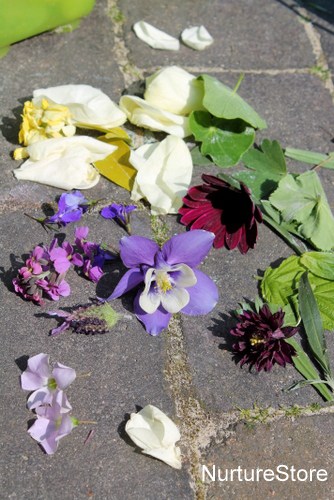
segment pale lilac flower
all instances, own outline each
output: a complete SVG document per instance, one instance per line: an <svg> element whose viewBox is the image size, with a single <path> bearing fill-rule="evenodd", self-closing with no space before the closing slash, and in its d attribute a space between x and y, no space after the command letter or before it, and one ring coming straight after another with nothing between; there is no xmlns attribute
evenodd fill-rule
<svg viewBox="0 0 334 500"><path fill-rule="evenodd" d="M201 271L196 268L207 255L214 239L214 234L203 230L196 230L174 236L160 248L157 243L147 238L139 236L123 237L120 241L120 256L125 266L129 268L118 284L108 300L117 298L138 285L143 284L136 296L134 303L134 310L137 317L144 325L148 333L155 335L159 334L168 324L172 314L179 312L189 315L197 315L206 314L212 310L218 301L218 289L212 280Z"/></svg>
<svg viewBox="0 0 334 500"><path fill-rule="evenodd" d="M59 440L68 435L79 422L68 414L63 412L64 398L65 394L61 391L57 391L53 396L51 402L51 406L40 406L36 408L37 419L29 429L28 432L32 438L39 442L47 454L53 454L57 449Z"/></svg>
<svg viewBox="0 0 334 500"><path fill-rule="evenodd" d="M60 363L56 363L52 371L49 365L49 355L41 353L30 358L29 357L27 369L21 374L21 386L23 390L34 391L28 398L27 405L28 409L34 409L41 405L50 403L55 391L61 392L69 386L77 376L75 370ZM63 406L63 412L69 411L71 408L65 395L62 396Z"/></svg>

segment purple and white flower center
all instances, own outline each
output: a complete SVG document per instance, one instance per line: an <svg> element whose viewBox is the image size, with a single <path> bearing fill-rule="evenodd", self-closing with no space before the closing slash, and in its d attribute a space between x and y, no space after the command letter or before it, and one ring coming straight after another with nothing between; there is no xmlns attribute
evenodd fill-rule
<svg viewBox="0 0 334 500"><path fill-rule="evenodd" d="M146 313L151 314L155 312L161 304L168 313L177 313L189 303L190 297L186 288L196 285L197 279L194 272L187 264L176 264L171 266L166 265L160 268L150 268L146 271L145 278L145 287L139 298L139 305Z"/></svg>

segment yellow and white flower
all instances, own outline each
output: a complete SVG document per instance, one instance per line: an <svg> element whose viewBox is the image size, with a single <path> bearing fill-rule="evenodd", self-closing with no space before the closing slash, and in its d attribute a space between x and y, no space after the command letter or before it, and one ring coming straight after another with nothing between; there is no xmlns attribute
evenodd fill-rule
<svg viewBox="0 0 334 500"><path fill-rule="evenodd" d="M177 469L181 469L182 465L180 448L175 446L175 443L180 440L180 434L179 430L173 421L164 413L156 407L152 405L147 405L142 410L137 413L132 413L126 424L125 429L130 438L136 445L142 449L143 453L154 457Z"/></svg>
<svg viewBox="0 0 334 500"><path fill-rule="evenodd" d="M14 170L15 177L20 180L28 180L33 181L67 190L76 189L87 189L92 187L98 183L100 176L96 169L90 164L94 162L103 159L118 149L114 146L87 136L75 136L50 139L36 142L23 149L23 153L21 157L30 156L18 169Z"/></svg>
<svg viewBox="0 0 334 500"><path fill-rule="evenodd" d="M147 199L151 206L152 215L172 213L177 213L182 204L182 197L186 194L191 181L193 166L191 155L187 146L181 138L171 135L169 135L161 142L141 146L130 154L130 162L138 172L135 178L131 196L132 200L137 201L143 198Z"/></svg>

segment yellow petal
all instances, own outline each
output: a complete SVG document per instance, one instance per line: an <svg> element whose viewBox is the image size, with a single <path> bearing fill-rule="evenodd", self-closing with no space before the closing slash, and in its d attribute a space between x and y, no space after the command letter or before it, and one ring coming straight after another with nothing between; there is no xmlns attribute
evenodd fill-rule
<svg viewBox="0 0 334 500"><path fill-rule="evenodd" d="M129 163L130 147L122 140L117 139L112 141L108 141L111 145L117 146L117 150L102 160L94 162L94 165L101 175L107 178L111 181L131 192L137 172L137 170Z"/></svg>

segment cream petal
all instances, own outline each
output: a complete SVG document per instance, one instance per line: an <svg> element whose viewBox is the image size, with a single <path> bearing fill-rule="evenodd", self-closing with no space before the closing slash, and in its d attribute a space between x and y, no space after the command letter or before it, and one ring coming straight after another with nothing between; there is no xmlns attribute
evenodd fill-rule
<svg viewBox="0 0 334 500"><path fill-rule="evenodd" d="M202 83L193 75L181 68L176 66L163 68L147 78L146 79L146 89L144 97L147 102L152 105L178 115L186 115L191 113L192 111L204 109L202 102L204 94L204 88Z"/></svg>
<svg viewBox="0 0 334 500"><path fill-rule="evenodd" d="M177 313L182 309L189 303L190 299L189 293L184 288L180 288L174 287L172 290L166 293L162 293L160 296L162 306L167 312L172 313Z"/></svg>
<svg viewBox="0 0 334 500"><path fill-rule="evenodd" d="M160 297L158 293L150 292L152 282L155 278L154 273L155 275L155 268L151 268L146 271L145 277L145 285L144 289L139 298L139 304L142 309L149 314L155 313L160 304Z"/></svg>
<svg viewBox="0 0 334 500"><path fill-rule="evenodd" d="M177 277L173 279L173 280L177 287L181 287L185 288L188 287L193 286L197 283L197 279L195 274L194 272L188 265L184 264L176 264L169 267L169 273L175 272L179 272L178 273Z"/></svg>
<svg viewBox="0 0 334 500"><path fill-rule="evenodd" d="M174 114L152 105L141 98L136 96L122 96L119 104L121 109L126 115L129 121L135 125L149 129L153 131L162 131L182 138L190 135L189 121L187 117Z"/></svg>
<svg viewBox="0 0 334 500"><path fill-rule="evenodd" d="M160 460L164 462L168 465L176 469L182 469L181 454L180 447L172 446L168 448L164 448L154 449L148 450L144 449L143 452L144 453Z"/></svg>
<svg viewBox="0 0 334 500"><path fill-rule="evenodd" d="M182 197L186 194L191 181L193 165L189 149L183 140L175 136L169 135L161 142L156 145L142 146L130 154L130 163L133 164L138 171L131 196L132 199L136 201L144 197L148 200L151 205L151 210L152 214L158 214L177 213L176 207L182 206Z"/></svg>
<svg viewBox="0 0 334 500"><path fill-rule="evenodd" d="M183 43L188 46L196 50L203 50L212 44L214 40L207 30L204 26L197 26L185 29L181 34L181 38Z"/></svg>
<svg viewBox="0 0 334 500"><path fill-rule="evenodd" d="M144 21L138 21L133 25L133 29L137 37L146 43L153 48L157 49L168 50L179 50L180 46L179 40L156 28L150 24Z"/></svg>
<svg viewBox="0 0 334 500"><path fill-rule="evenodd" d="M44 98L48 99L57 104L61 104L68 107L72 115L73 119L78 126L87 126L87 128L94 128L95 125L99 128L110 129L122 125L126 120L126 116L110 98L100 90L88 85L65 85L43 89L38 89L33 92L33 103L37 104Z"/></svg>
<svg viewBox="0 0 334 500"><path fill-rule="evenodd" d="M33 181L67 190L76 189L87 189L93 187L99 181L100 175L91 164L92 162L103 159L114 151L116 147L90 137L82 136L75 136L75 137L52 139L36 142L26 148L30 158L23 163L19 168L14 171L16 179Z"/></svg>

